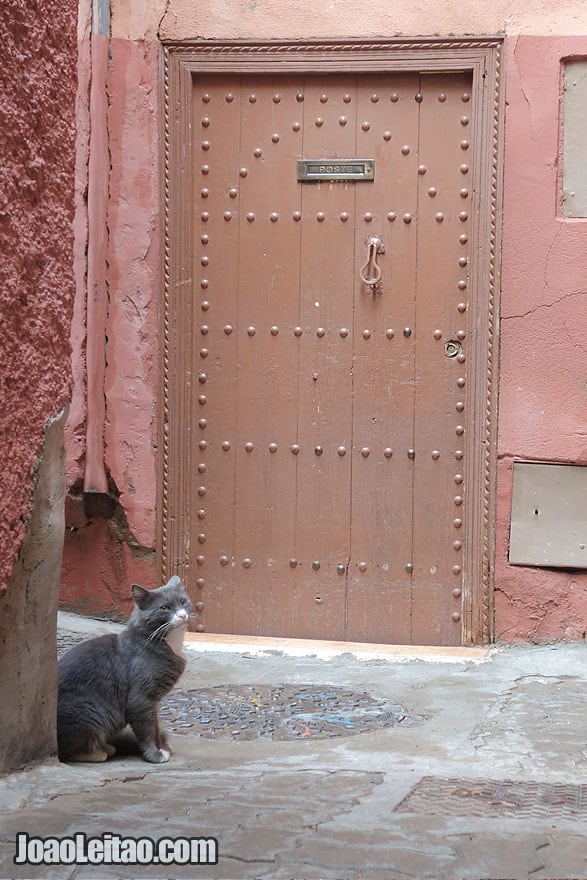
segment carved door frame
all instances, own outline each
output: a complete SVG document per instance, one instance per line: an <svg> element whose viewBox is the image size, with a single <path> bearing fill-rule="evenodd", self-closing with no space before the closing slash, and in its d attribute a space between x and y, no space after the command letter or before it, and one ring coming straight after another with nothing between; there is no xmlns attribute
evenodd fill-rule
<svg viewBox="0 0 587 880"><path fill-rule="evenodd" d="M474 292L469 305L471 326L476 336L468 369L466 411L479 414L468 432L465 458L468 489L463 588L462 645L489 643L493 638L493 581L497 413L498 316L503 146L503 100L500 85L502 42L501 37L471 38L400 38L387 40L167 42L163 44L162 133L162 215L164 222L160 340L161 359L159 455L158 560L162 581L175 572L185 577L190 571L188 474L184 431L189 430L192 395L195 391L190 380L192 284L191 102L193 77L198 74L392 73L407 72L433 73L470 72L476 110L472 135L475 146L472 169L472 229L477 246L472 252L470 270L471 288ZM186 320L176 320L180 311Z"/></svg>

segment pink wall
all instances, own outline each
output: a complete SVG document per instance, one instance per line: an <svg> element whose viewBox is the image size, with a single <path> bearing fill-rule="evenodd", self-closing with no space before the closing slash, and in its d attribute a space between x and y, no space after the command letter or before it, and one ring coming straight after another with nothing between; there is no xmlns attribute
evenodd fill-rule
<svg viewBox="0 0 587 880"><path fill-rule="evenodd" d="M68 403L71 379L71 363L68 337L74 290L71 274L73 207L71 169L74 156L75 127L73 111L76 79L75 16L72 3L49 3L41 15L28 10L26 3L6 0L0 18L0 39L3 49L3 63L0 72L0 134L2 145L0 170L0 320L2 353L0 359L0 435L2 455L0 474L0 595L5 591L24 535L30 514L33 477L46 423Z"/></svg>
<svg viewBox="0 0 587 880"><path fill-rule="evenodd" d="M109 38L104 54L99 36L80 41L80 72L77 186L79 195L76 216L76 307L72 335L75 387L68 429L68 482L71 490L66 506L67 532L63 564L62 603L68 607L92 613L126 612L130 605L130 584L135 581L155 587L156 496L157 488L156 462L157 426L159 253L159 152L158 87L159 43ZM106 339L103 355L103 459L111 495L118 499L112 519L86 515L82 494L87 452L85 439L87 427L86 314L89 296L85 244L94 208L83 199L89 175L103 172L91 166L89 109L92 54L101 53L108 61L97 65L104 97L105 119L93 117L92 125L101 125L107 140L108 158L102 185L106 196L103 239L93 260L103 267L104 318L99 340Z"/></svg>
<svg viewBox="0 0 587 880"><path fill-rule="evenodd" d="M507 563L513 462L517 457L587 464L587 423L585 418L587 333L587 220L563 218L560 213L559 176L561 169L559 110L561 90L561 59L571 56L587 56L587 37L527 37L507 40L506 96L507 100L505 158L501 316L501 355L499 405L499 449L496 576L496 632L503 639L578 638L587 631L587 574L512 566Z"/></svg>
<svg viewBox="0 0 587 880"><path fill-rule="evenodd" d="M501 369L499 399L499 450L496 559L496 633L505 640L582 636L587 628L587 599L584 575L508 566L512 463L515 457L587 462L587 442L584 416L585 380L587 221L561 219L558 208L560 60L568 55L587 55L587 38L558 36L508 36L505 41L506 131L503 240ZM106 246L108 311L106 335L104 458L112 489L120 496L115 521L85 517L79 491L84 471L84 309L83 246L87 218L78 212L78 294L73 338L76 382L70 425L68 531L65 550L63 600L69 607L95 611L123 609L131 580L154 586L156 528L159 264L161 257L159 201L159 44L155 35L157 17L166 35L192 37L193 12L176 0L150 20L121 18L121 6L114 4L113 27L133 39L110 38L111 58L104 85L108 100L108 130L112 170L109 176L108 237ZM216 36L231 36L236 24L217 15L220 5L212 3L209 20ZM82 100L80 139L80 190L87 163L86 111ZM253 25L254 10L248 5L242 19L258 35L268 36L266 19ZM88 49L82 45L81 66L82 99L88 77ZM294 33L284 33L281 19L279 36L305 36L298 9ZM556 23L545 4L540 5L548 33ZM574 30L574 6L561 26ZM528 13L522 28L528 32L538 13ZM149 39L139 39L142 25Z"/></svg>
<svg viewBox="0 0 587 880"><path fill-rule="evenodd" d="M0 642L0 776L57 754L55 725L57 693L56 623L64 529L63 516L65 490L63 429L71 382L69 335L74 291L72 272L73 167L75 152L76 0L48 0L42 5L22 0L4 0L0 16L0 44L3 50L0 71Z"/></svg>

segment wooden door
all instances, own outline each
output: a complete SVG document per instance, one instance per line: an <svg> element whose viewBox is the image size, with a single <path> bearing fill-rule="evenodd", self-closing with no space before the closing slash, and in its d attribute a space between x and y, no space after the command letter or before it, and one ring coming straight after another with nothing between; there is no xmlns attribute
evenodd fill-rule
<svg viewBox="0 0 587 880"><path fill-rule="evenodd" d="M472 414L465 404L470 329L468 322L472 130L471 75L403 73L323 76L197 76L192 93L193 289L193 408L189 426L190 555L195 574L192 585L206 631L397 643L460 644L465 502L464 441ZM298 159L373 159L374 180L297 180ZM374 253L372 240L380 240L383 252Z"/></svg>
<svg viewBox="0 0 587 880"><path fill-rule="evenodd" d="M169 43L163 46L163 218L158 558L163 579L176 572L186 579L195 601L195 630L377 641L447 644L491 641L497 377L496 365L503 102L500 96L501 38L387 40ZM313 159L339 165L338 160L373 160L374 180L298 181L297 161Z"/></svg>

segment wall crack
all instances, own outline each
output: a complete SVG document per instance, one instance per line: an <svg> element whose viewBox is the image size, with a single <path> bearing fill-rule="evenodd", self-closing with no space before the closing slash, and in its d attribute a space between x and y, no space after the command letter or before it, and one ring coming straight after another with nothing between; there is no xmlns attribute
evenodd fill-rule
<svg viewBox="0 0 587 880"><path fill-rule="evenodd" d="M525 312L520 314L502 315L500 320L504 321L507 320L524 318L531 314L543 309L551 309L565 300L578 296L581 297L587 296L587 291L576 291L565 294L549 303L538 304Z"/></svg>

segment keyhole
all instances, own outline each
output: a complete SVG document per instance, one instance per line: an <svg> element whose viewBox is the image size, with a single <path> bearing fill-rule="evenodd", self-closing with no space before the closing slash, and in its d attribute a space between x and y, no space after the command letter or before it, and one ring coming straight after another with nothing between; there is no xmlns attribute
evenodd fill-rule
<svg viewBox="0 0 587 880"><path fill-rule="evenodd" d="M450 340L445 343L444 348L445 356L452 359L457 357L462 351L462 346L459 341Z"/></svg>

